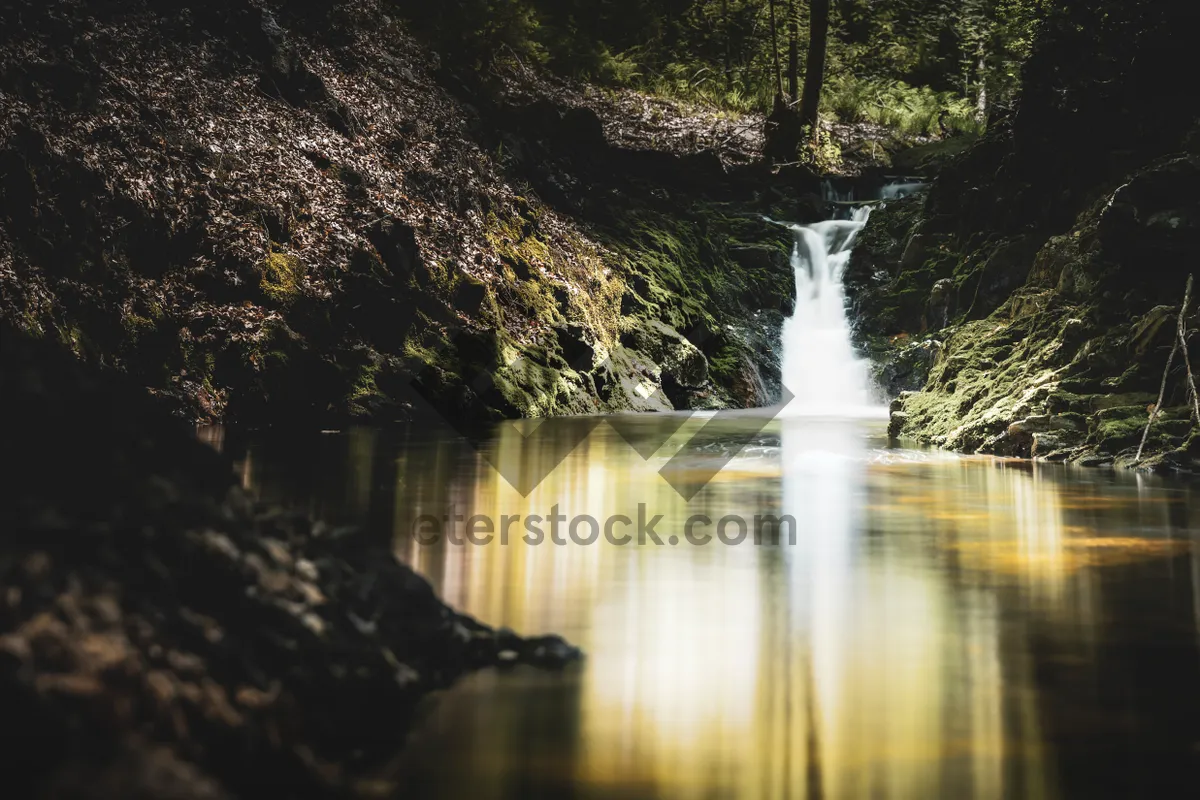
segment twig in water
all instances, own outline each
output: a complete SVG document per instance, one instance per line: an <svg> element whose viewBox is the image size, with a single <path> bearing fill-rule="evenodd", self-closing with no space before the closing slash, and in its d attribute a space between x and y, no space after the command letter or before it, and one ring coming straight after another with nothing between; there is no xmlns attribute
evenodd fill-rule
<svg viewBox="0 0 1200 800"><path fill-rule="evenodd" d="M1152 409L1148 420L1134 461L1139 463L1153 422L1161 415L1169 373L1176 353L1183 342L1185 353L1185 359L1187 359L1186 342L1180 333L1190 300L1192 285L1192 277L1189 276L1185 290L1185 294L1179 317L1177 332L1162 378L1159 395L1156 403ZM1190 367L1189 369L1189 381L1191 378Z"/></svg>
<svg viewBox="0 0 1200 800"><path fill-rule="evenodd" d="M1178 344L1183 353L1189 389L1193 407L1193 415L1196 422L1200 424L1200 398L1197 394L1196 386L1190 364L1190 360L1185 330L1185 319L1193 282L1193 278L1189 275L1185 292L1184 304L1178 319L1177 328Z"/></svg>

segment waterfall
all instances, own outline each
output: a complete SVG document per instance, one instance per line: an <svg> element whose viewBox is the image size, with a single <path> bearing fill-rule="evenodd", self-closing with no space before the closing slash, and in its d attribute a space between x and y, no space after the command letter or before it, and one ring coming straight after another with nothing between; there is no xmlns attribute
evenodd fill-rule
<svg viewBox="0 0 1200 800"><path fill-rule="evenodd" d="M830 220L806 226L793 225L794 246L791 258L797 289L795 311L785 322L783 330L783 384L794 397L784 413L814 416L881 416L886 411L879 406L871 387L867 362L858 356L853 346L842 279L855 238L870 214L870 207L856 208L850 220Z"/></svg>

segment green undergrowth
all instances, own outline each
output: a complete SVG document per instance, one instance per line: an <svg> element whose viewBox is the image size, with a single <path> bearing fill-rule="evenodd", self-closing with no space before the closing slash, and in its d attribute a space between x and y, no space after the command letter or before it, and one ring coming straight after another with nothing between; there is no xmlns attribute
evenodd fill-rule
<svg viewBox="0 0 1200 800"><path fill-rule="evenodd" d="M907 136L951 136L963 134L978 135L985 126L977 119L975 106L957 93L935 91L927 87L915 87L898 80L860 78L851 74L835 75L829 80L822 106L840 122L866 122L880 125Z"/></svg>

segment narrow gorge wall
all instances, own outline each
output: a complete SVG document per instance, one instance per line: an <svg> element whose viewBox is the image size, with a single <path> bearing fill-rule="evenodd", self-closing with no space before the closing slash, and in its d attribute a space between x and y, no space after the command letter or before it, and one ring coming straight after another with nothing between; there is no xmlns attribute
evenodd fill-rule
<svg viewBox="0 0 1200 800"><path fill-rule="evenodd" d="M895 396L892 431L957 450L1102 463L1130 461L1158 392L1188 274L1200 265L1200 205L1195 188L1200 177L1200 143L1195 105L1181 101L1172 77L1196 74L1186 38L1188 9L1149 0L1131 3L1060 3L1046 21L1026 70L1025 88L1017 105L968 151L944 167L925 198L896 202L873 215L848 268L848 289L863 345L881 363L880 376ZM1181 363L1176 362L1162 420L1155 426L1150 447L1175 467L1191 467L1194 452Z"/></svg>

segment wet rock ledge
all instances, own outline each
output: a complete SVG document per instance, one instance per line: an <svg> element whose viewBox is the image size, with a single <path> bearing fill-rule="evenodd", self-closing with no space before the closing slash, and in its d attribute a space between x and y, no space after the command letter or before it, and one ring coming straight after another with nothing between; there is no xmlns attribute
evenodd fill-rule
<svg viewBox="0 0 1200 800"><path fill-rule="evenodd" d="M426 581L395 560L387 544L360 530L331 529L304 514L258 504L234 483L229 463L152 406L149 399L49 346L0 329L0 396L4 397L9 466L0 518L0 730L7 796L218 798L240 796L309 797L391 796L395 789L380 766L400 749L420 698L474 668L522 662L555 669L579 657L579 652L557 637L526 639L487 627L444 606Z"/></svg>

